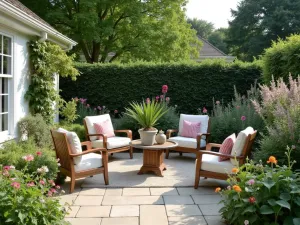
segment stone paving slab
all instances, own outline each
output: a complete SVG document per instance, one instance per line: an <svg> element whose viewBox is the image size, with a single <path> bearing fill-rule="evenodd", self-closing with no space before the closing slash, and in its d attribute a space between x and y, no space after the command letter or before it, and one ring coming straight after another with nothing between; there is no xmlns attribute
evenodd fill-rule
<svg viewBox="0 0 300 225"><path fill-rule="evenodd" d="M139 225L139 221L138 217L128 217L126 218L103 218L102 221L101 225ZM89 225L91 224L87 224L85 225Z"/></svg>
<svg viewBox="0 0 300 225"><path fill-rule="evenodd" d="M222 207L222 205L220 204L209 204L205 205L198 205L203 214L203 215L208 216L220 215L219 211Z"/></svg>
<svg viewBox="0 0 300 225"><path fill-rule="evenodd" d="M104 217L109 217L111 209L111 206L81 206L76 216L77 217L93 218Z"/></svg>
<svg viewBox="0 0 300 225"><path fill-rule="evenodd" d="M103 205L152 205L152 204L156 205L160 204L164 204L164 202L161 196L104 196L104 198L102 204Z"/></svg>
<svg viewBox="0 0 300 225"><path fill-rule="evenodd" d="M111 213L110 212L110 217L138 217L139 215L139 205L128 205L124 206L112 206Z"/></svg>
<svg viewBox="0 0 300 225"><path fill-rule="evenodd" d="M61 205L64 206L66 204L72 205L75 200L76 200L77 196L78 195L62 195L64 196L55 197L58 198Z"/></svg>
<svg viewBox="0 0 300 225"><path fill-rule="evenodd" d="M150 191L151 195L178 195L178 193L176 189L177 188L150 188Z"/></svg>
<svg viewBox="0 0 300 225"><path fill-rule="evenodd" d="M79 193L79 195L95 196L99 195L102 196L105 194L106 189L104 188L83 188Z"/></svg>
<svg viewBox="0 0 300 225"><path fill-rule="evenodd" d="M166 206L167 215L170 216L201 216L202 214L198 206L196 205L166 205L165 208Z"/></svg>
<svg viewBox="0 0 300 225"><path fill-rule="evenodd" d="M188 188L177 188L179 195L200 195L213 194L217 194L213 191L216 190L212 187L198 187L198 189L195 189L192 187Z"/></svg>
<svg viewBox="0 0 300 225"><path fill-rule="evenodd" d="M190 197L192 196L163 196L164 200L166 205L185 205L194 204L194 202L192 198Z"/></svg>
<svg viewBox="0 0 300 225"><path fill-rule="evenodd" d="M80 208L80 206L70 206L70 210L69 208L68 213L65 217L68 218L75 217Z"/></svg>
<svg viewBox="0 0 300 225"><path fill-rule="evenodd" d="M219 195L192 195L192 197L195 203L198 204L218 204L221 200L221 196Z"/></svg>
<svg viewBox="0 0 300 225"><path fill-rule="evenodd" d="M189 217L168 217L169 223L169 225L207 225L206 221L203 216L191 216Z"/></svg>
<svg viewBox="0 0 300 225"><path fill-rule="evenodd" d="M145 196L150 195L150 191L149 188L124 188L123 190L123 194L121 195L126 196L140 196L138 195Z"/></svg>
<svg viewBox="0 0 300 225"><path fill-rule="evenodd" d="M87 206L93 206L91 205L97 206L101 205L102 200L103 198L103 196L83 196L79 195L76 199L74 203L74 205Z"/></svg>
<svg viewBox="0 0 300 225"><path fill-rule="evenodd" d="M105 194L105 196L121 196L123 191L123 189L121 188L107 188Z"/></svg>
<svg viewBox="0 0 300 225"><path fill-rule="evenodd" d="M99 225L101 224L101 220L103 219L100 218L68 218L64 220L67 221L71 223L71 225Z"/></svg>
<svg viewBox="0 0 300 225"><path fill-rule="evenodd" d="M166 213L165 207L161 205L141 205L140 208L140 225L168 225L168 219Z"/></svg>

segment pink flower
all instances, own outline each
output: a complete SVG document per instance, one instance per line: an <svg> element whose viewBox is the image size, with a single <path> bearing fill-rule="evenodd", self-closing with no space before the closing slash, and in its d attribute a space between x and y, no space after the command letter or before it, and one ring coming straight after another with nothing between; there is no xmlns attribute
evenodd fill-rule
<svg viewBox="0 0 300 225"><path fill-rule="evenodd" d="M164 97L164 95L160 95L160 100L162 101Z"/></svg>
<svg viewBox="0 0 300 225"><path fill-rule="evenodd" d="M207 110L204 106L202 112L205 113L207 113Z"/></svg>
<svg viewBox="0 0 300 225"><path fill-rule="evenodd" d="M57 190L54 188L52 188L49 190L53 193L57 193Z"/></svg>
<svg viewBox="0 0 300 225"><path fill-rule="evenodd" d="M118 112L118 110L114 110L114 113L117 114Z"/></svg>
<svg viewBox="0 0 300 225"><path fill-rule="evenodd" d="M220 103L220 101L216 101L216 104L219 105Z"/></svg>
<svg viewBox="0 0 300 225"><path fill-rule="evenodd" d="M10 170L11 169L10 166L4 166L3 169L6 170Z"/></svg>
<svg viewBox="0 0 300 225"><path fill-rule="evenodd" d="M55 186L55 182L52 180L47 181L49 182L51 186Z"/></svg>
<svg viewBox="0 0 300 225"><path fill-rule="evenodd" d="M241 120L244 121L246 120L246 116L241 116Z"/></svg>
<svg viewBox="0 0 300 225"><path fill-rule="evenodd" d="M249 185L254 185L255 184L255 180L254 179L250 179L247 183Z"/></svg>
<svg viewBox="0 0 300 225"><path fill-rule="evenodd" d="M101 111L103 109L99 106L97 106L97 109Z"/></svg>
<svg viewBox="0 0 300 225"><path fill-rule="evenodd" d="M86 107L89 108L90 106L90 104L87 104Z"/></svg>
<svg viewBox="0 0 300 225"><path fill-rule="evenodd" d="M156 96L156 97L157 102L160 98L159 96Z"/></svg>
<svg viewBox="0 0 300 225"><path fill-rule="evenodd" d="M39 151L35 153L38 155L39 156L43 155L42 154L42 152Z"/></svg>
<svg viewBox="0 0 300 225"><path fill-rule="evenodd" d="M55 186L56 189L60 189L61 187L58 185Z"/></svg>
<svg viewBox="0 0 300 225"><path fill-rule="evenodd" d="M94 111L98 110L96 109L98 108L94 108Z"/></svg>
<svg viewBox="0 0 300 225"><path fill-rule="evenodd" d="M29 182L28 184L27 182L27 187L31 187L35 186L34 182Z"/></svg>
<svg viewBox="0 0 300 225"><path fill-rule="evenodd" d="M167 85L163 85L162 88L162 93L165 93L163 94L167 93L168 89L168 86Z"/></svg>
<svg viewBox="0 0 300 225"><path fill-rule="evenodd" d="M47 194L48 197L51 197L52 196L52 192L49 190Z"/></svg>
<svg viewBox="0 0 300 225"><path fill-rule="evenodd" d="M9 174L8 170L4 170L2 173L2 175L8 177L9 175Z"/></svg>
<svg viewBox="0 0 300 225"><path fill-rule="evenodd" d="M166 102L169 102L170 100L170 98L168 97L166 97Z"/></svg>
<svg viewBox="0 0 300 225"><path fill-rule="evenodd" d="M78 100L78 97L76 97L74 98L75 102L78 102L79 98Z"/></svg>
<svg viewBox="0 0 300 225"><path fill-rule="evenodd" d="M253 197L249 197L249 202L252 204L254 204L256 201L255 197L251 196Z"/></svg>
<svg viewBox="0 0 300 225"><path fill-rule="evenodd" d="M87 100L88 99L81 98L78 100L82 103L80 104L85 104Z"/></svg>
<svg viewBox="0 0 300 225"><path fill-rule="evenodd" d="M14 183L10 183L12 184L10 185L16 189L19 189L20 187L20 183L16 182L12 182Z"/></svg>
<svg viewBox="0 0 300 225"><path fill-rule="evenodd" d="M241 108L239 107L241 106L236 106L237 109Z"/></svg>
<svg viewBox="0 0 300 225"><path fill-rule="evenodd" d="M33 155L29 154L31 155L22 156L24 157L21 158L28 162L35 160L34 159Z"/></svg>
<svg viewBox="0 0 300 225"><path fill-rule="evenodd" d="M148 99L147 97L146 102L148 104L151 102L149 97Z"/></svg>
<svg viewBox="0 0 300 225"><path fill-rule="evenodd" d="M44 180L40 180L39 182L41 185L45 185L45 181Z"/></svg>

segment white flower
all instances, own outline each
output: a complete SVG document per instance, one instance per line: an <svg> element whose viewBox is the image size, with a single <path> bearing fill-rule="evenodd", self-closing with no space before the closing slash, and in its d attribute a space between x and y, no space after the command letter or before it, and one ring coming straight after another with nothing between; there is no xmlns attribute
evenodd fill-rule
<svg viewBox="0 0 300 225"><path fill-rule="evenodd" d="M11 169L15 169L15 166L11 165L10 168Z"/></svg>
<svg viewBox="0 0 300 225"><path fill-rule="evenodd" d="M42 166L42 167L37 169L37 172L40 173L45 173L49 172L49 170L47 166Z"/></svg>
<svg viewBox="0 0 300 225"><path fill-rule="evenodd" d="M245 220L244 223L244 225L249 225L249 221L247 220Z"/></svg>
<svg viewBox="0 0 300 225"><path fill-rule="evenodd" d="M61 193L64 194L66 192L63 190L61 190Z"/></svg>
<svg viewBox="0 0 300 225"><path fill-rule="evenodd" d="M57 163L58 167L60 167L62 165L59 163Z"/></svg>
<svg viewBox="0 0 300 225"><path fill-rule="evenodd" d="M41 203L45 203L45 200L41 198L40 201Z"/></svg>

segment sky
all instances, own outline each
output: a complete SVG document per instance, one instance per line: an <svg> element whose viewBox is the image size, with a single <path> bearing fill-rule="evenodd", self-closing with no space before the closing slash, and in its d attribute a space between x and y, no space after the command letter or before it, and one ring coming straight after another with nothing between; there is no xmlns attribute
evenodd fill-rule
<svg viewBox="0 0 300 225"><path fill-rule="evenodd" d="M215 25L215 28L226 27L228 27L228 20L231 20L231 13L230 9L236 9L237 5L240 0L189 0L189 1L186 7L186 14L188 18L194 18L206 20L206 21L211 22Z"/></svg>

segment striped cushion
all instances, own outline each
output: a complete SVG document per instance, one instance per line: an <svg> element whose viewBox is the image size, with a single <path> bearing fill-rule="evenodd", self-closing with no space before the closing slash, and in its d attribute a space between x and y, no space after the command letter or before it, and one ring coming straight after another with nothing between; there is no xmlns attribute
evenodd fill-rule
<svg viewBox="0 0 300 225"><path fill-rule="evenodd" d="M220 153L230 155L234 144L236 139L236 136L233 132L233 134L226 138L223 142L219 150ZM219 160L219 162L231 159L229 157L225 157L219 156L218 162Z"/></svg>
<svg viewBox="0 0 300 225"><path fill-rule="evenodd" d="M114 137L115 135L113 127L111 121L107 120L106 120L99 123L94 123L94 127L97 134L106 134L108 138L110 137ZM98 136L97 139L102 140L102 136Z"/></svg>
<svg viewBox="0 0 300 225"><path fill-rule="evenodd" d="M185 137L196 138L197 136L200 132L200 127L201 123L199 122L192 122L184 120L183 121L183 127L182 129L181 136Z"/></svg>

